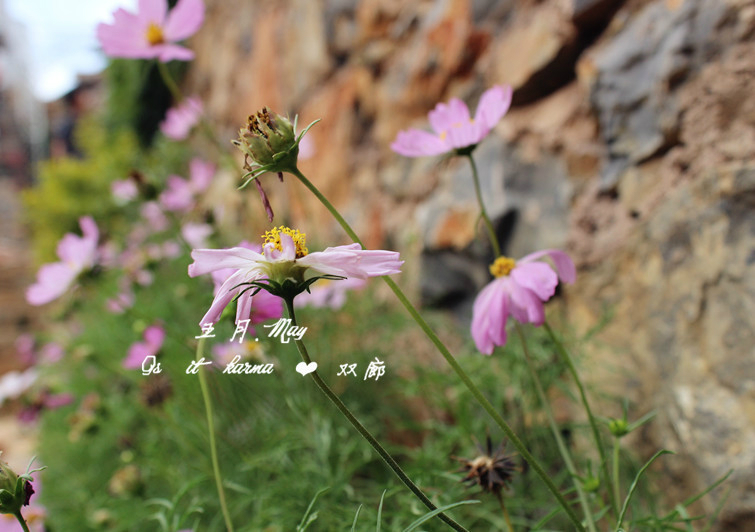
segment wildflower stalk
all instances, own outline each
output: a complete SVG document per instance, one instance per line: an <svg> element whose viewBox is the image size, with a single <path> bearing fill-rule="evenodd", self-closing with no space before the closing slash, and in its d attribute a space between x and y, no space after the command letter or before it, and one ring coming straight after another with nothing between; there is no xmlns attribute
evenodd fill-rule
<svg viewBox="0 0 755 532"><path fill-rule="evenodd" d="M232 157L229 155L224 146L221 145L214 132L204 113L200 113L199 122L200 128L209 141L217 150L221 158L229 168L235 168L236 164ZM176 104L180 103L186 98L169 71L166 64L161 61L157 61L158 70L162 79L172 96Z"/></svg>
<svg viewBox="0 0 755 532"><path fill-rule="evenodd" d="M501 256L500 246L492 223L485 208L481 192L477 167L472 154L471 151L465 155L469 160L471 166L476 195L480 210L480 215L487 230L493 251L496 258Z"/></svg>
<svg viewBox="0 0 755 532"><path fill-rule="evenodd" d="M219 464L215 434L212 405L208 387L205 369L200 367L198 370L199 381L206 412L212 465L220 504L226 527L228 532L233 532L233 526L227 506L222 481ZM203 352L205 339L200 337L197 347L195 359L198 363L203 357Z"/></svg>
<svg viewBox="0 0 755 532"><path fill-rule="evenodd" d="M348 408L321 378L315 370L311 374L314 381L318 387L324 394L338 409L352 425L368 442L411 492L431 511L438 509L421 490L412 481L393 458L351 412ZM302 340L295 339L295 343L303 360L307 364L311 364L311 359ZM456 531L466 531L466 529L441 512L438 517ZM297 326L292 298L284 298L289 316L293 326Z"/></svg>
<svg viewBox="0 0 755 532"><path fill-rule="evenodd" d="M30 532L28 526L25 521L19 510L19 512L13 514L21 525L24 532Z"/></svg>
<svg viewBox="0 0 755 532"><path fill-rule="evenodd" d="M566 364L578 388L582 404L587 414L591 427L593 436L601 461L601 470L608 495L610 504L615 516L618 516L617 498L614 497L614 493L610 488L611 484L611 480L608 468L608 462L597 425L597 421L591 410L584 387L571 357L546 321L544 327Z"/></svg>
<svg viewBox="0 0 755 532"><path fill-rule="evenodd" d="M620 437L614 437L613 454L613 482L614 498L617 502L621 500L620 493L620 478L619 469L620 447Z"/></svg>
<svg viewBox="0 0 755 532"><path fill-rule="evenodd" d="M514 532L514 529L510 519L509 513L507 508L505 505L503 497L500 493L498 496L500 504L503 514L505 523L506 523L509 532Z"/></svg>
<svg viewBox="0 0 755 532"><path fill-rule="evenodd" d="M545 484L562 507L578 531L585 531L579 519L563 496L539 463L529 452L511 428L461 367L445 345L438 337L396 283L389 276L382 276L383 279L419 326L428 337L475 398L503 431L506 436ZM288 170L302 182L318 199L329 211L352 240L364 247L358 236L326 197L295 167Z"/></svg>
<svg viewBox="0 0 755 532"><path fill-rule="evenodd" d="M521 326L517 322L515 326L517 333L521 341L526 363L535 385L536 392L544 410L561 455L573 481L585 516L588 530L592 532L597 532L589 503L578 475L572 458L555 421L553 413L544 391L543 387L531 358L525 336Z"/></svg>

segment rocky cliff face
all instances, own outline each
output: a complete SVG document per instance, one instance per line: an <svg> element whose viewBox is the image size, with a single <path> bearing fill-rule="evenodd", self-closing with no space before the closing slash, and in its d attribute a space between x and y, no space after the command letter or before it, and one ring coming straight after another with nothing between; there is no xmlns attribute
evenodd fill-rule
<svg viewBox="0 0 755 532"><path fill-rule="evenodd" d="M301 168L345 214L370 246L389 245L418 254L426 272L420 289L426 302L463 307L486 280L487 250L475 243L476 204L465 160L409 159L392 154L388 146L400 129L426 126L426 114L436 103L457 96L473 104L484 89L499 82L514 86L514 107L476 153L484 194L508 254L518 256L543 247L567 247L580 266L580 281L566 293L571 317L578 327L591 327L608 307L615 315L603 334L598 367L623 368L610 376L641 412L655 408L661 415L637 446L670 448L681 455L668 479L685 478L684 494L703 487L733 466L733 490L720 530L744 530L755 527L755 217L755 80L755 3L751 0L427 0L409 3L396 0L292 0L275 2L208 0L208 22L192 43L199 53L189 80L190 91L203 95L210 113L232 138L249 113L264 105L300 116L300 123L323 119L311 132L316 152ZM316 225L318 235L342 236L323 208L295 186L284 203L281 188L270 191L277 214L303 228Z"/></svg>

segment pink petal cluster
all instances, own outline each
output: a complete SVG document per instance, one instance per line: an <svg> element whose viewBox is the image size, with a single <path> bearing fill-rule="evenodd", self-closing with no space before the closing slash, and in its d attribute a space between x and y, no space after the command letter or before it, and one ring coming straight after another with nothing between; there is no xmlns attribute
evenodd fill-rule
<svg viewBox="0 0 755 532"><path fill-rule="evenodd" d="M149 356L155 356L160 350L165 338L165 331L163 327L159 325L153 325L146 328L143 334L143 342L137 342L131 345L127 355L122 364L124 368L131 369L140 368L145 358Z"/></svg>
<svg viewBox="0 0 755 532"><path fill-rule="evenodd" d="M111 183L111 192L114 198L122 203L126 203L134 199L138 196L138 188L133 179L125 179L123 180L116 180Z"/></svg>
<svg viewBox="0 0 755 532"><path fill-rule="evenodd" d="M280 234L281 251L271 243L265 244L263 254L241 247L217 250L207 249L194 249L191 254L194 261L189 267L188 271L190 278L224 269L230 269L234 272L226 279L217 291L212 304L199 325L217 322L226 306L247 287L238 285L265 278L270 264L289 263L310 270L311 276L326 274L358 279L399 273L401 264L398 253L379 250L363 250L359 244L330 247L321 252L310 253L300 258L296 258L296 246L289 234ZM236 322L247 319L250 315L254 299L258 298L264 291L252 296L253 290L248 290L238 297Z"/></svg>
<svg viewBox="0 0 755 532"><path fill-rule="evenodd" d="M179 0L175 7L168 13L168 0L139 0L136 14L132 13L120 8L113 13L113 24L100 23L96 31L97 37L106 55L112 57L142 59L156 58L163 62L174 60L190 60L194 58L194 52L175 43L192 36L203 24L205 7L202 0Z"/></svg>
<svg viewBox="0 0 755 532"><path fill-rule="evenodd" d="M573 283L576 278L575 266L567 254L558 250L545 250L530 254L519 260L509 274L494 279L479 293L474 303L471 327L471 333L478 350L484 354L490 355L496 346L502 346L507 342L506 325L509 314L522 323L531 323L537 326L542 325L545 319L543 303L549 300L554 294L559 281ZM555 266L555 272L549 264L535 261L546 256L552 260Z"/></svg>
<svg viewBox="0 0 755 532"><path fill-rule="evenodd" d="M161 122L159 128L164 135L173 140L183 140L187 138L191 130L197 123L202 113L203 107L201 101L196 97L190 97L185 99L177 105L169 109L166 113L165 119Z"/></svg>
<svg viewBox="0 0 755 532"><path fill-rule="evenodd" d="M97 260L97 245L99 234L97 226L92 218L88 216L80 218L79 222L83 236L81 237L71 233L66 234L57 245L57 252L60 262L46 264L40 267L37 276L37 282L28 288L26 295L27 301L33 305L42 305L52 301L64 294L73 283L80 273L93 267Z"/></svg>
<svg viewBox="0 0 755 532"><path fill-rule="evenodd" d="M429 113L428 117L434 133L414 128L399 132L396 139L391 145L392 150L402 155L411 157L434 156L476 145L485 137L507 112L511 103L512 87L497 85L483 93L478 104L474 119L471 118L468 106L458 98L451 99L449 103L440 103Z"/></svg>
<svg viewBox="0 0 755 532"><path fill-rule="evenodd" d="M194 206L197 195L205 191L210 185L215 174L216 168L212 163L206 162L195 157L190 163L189 168L189 178L188 180L176 175L172 175L168 177L166 190L161 193L159 200L164 209L169 211L184 212L188 211Z"/></svg>

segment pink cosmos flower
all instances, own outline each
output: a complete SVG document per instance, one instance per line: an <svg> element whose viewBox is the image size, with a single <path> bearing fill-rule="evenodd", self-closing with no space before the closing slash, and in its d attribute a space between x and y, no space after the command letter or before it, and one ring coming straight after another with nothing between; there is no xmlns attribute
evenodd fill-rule
<svg viewBox="0 0 755 532"><path fill-rule="evenodd" d="M336 310L342 308L346 301L346 296L349 291L361 289L366 285L366 281L361 279L353 278L348 279L333 281L325 279L319 281L310 287L310 292L304 292L297 296L295 300L296 307L310 306L316 308L322 308L327 307Z"/></svg>
<svg viewBox="0 0 755 532"><path fill-rule="evenodd" d="M191 177L187 180L179 176L173 175L168 177L166 190L162 192L159 199L162 206L169 211L177 211L184 212L189 210L194 206L195 200L195 196L205 191L209 186L215 174L216 169L214 165L196 158L190 162L189 171Z"/></svg>
<svg viewBox="0 0 755 532"><path fill-rule="evenodd" d="M470 117L469 108L458 98L452 98L448 104L440 103L427 115L435 134L414 128L399 132L396 139L391 145L391 149L397 153L410 157L432 156L475 146L488 134L508 110L511 103L512 91L510 86L497 85L482 93L474 119Z"/></svg>
<svg viewBox="0 0 755 532"><path fill-rule="evenodd" d="M187 223L181 226L181 234L185 241L193 248L200 248L207 245L207 238L213 233L213 229L209 224Z"/></svg>
<svg viewBox="0 0 755 532"><path fill-rule="evenodd" d="M79 223L83 234L83 238L69 232L62 238L57 247L57 255L62 261L41 266L37 275L37 282L28 288L26 295L27 301L33 305L43 305L61 296L73 283L80 273L93 267L97 260L97 243L99 236L97 225L90 216L80 218Z"/></svg>
<svg viewBox="0 0 755 532"><path fill-rule="evenodd" d="M226 268L234 270L218 290L210 308L201 320L200 325L218 322L223 309L238 295L236 322L248 318L254 301L263 291L255 295L242 284L269 278L279 281L286 279L309 278L323 274L362 279L369 277L400 273L399 253L379 250L363 250L359 244L330 247L321 252L308 253L305 243L305 234L282 226L266 232L262 253L241 247L217 250L207 249L194 249L191 255L194 261L188 268L189 277L194 277Z"/></svg>
<svg viewBox="0 0 755 532"><path fill-rule="evenodd" d="M139 0L137 14L131 13L121 8L113 13L113 24L100 23L96 29L97 37L106 55L112 57L146 59L156 58L163 62L174 60L190 60L194 58L194 52L175 43L191 36L201 27L204 17L204 4L202 0L179 0L175 7L168 13L168 0Z"/></svg>
<svg viewBox="0 0 755 532"><path fill-rule="evenodd" d="M148 356L155 356L160 350L165 338L165 331L163 327L159 325L153 325L146 328L143 334L144 342L136 342L130 346L127 357L123 361L122 366L127 369L133 369L140 368L144 360Z"/></svg>
<svg viewBox="0 0 755 532"><path fill-rule="evenodd" d="M489 269L496 278L479 293L474 303L471 327L471 333L478 350L484 354L491 355L496 345L501 346L507 342L506 325L509 314L522 323L532 323L537 326L542 325L545 319L543 303L549 300L553 295L559 280L572 284L576 278L575 266L566 253L558 250L545 250L530 254L517 261L506 257L499 257ZM555 272L549 264L535 261L546 256L550 257L555 266Z"/></svg>
<svg viewBox="0 0 755 532"><path fill-rule="evenodd" d="M202 102L196 97L188 97L177 105L169 109L166 113L165 118L160 124L159 128L164 135L173 140L183 140L187 138L191 130L198 122L203 110Z"/></svg>
<svg viewBox="0 0 755 532"><path fill-rule="evenodd" d="M115 199L123 203L127 203L138 196L138 188L135 182L131 179L125 179L123 180L116 180L111 183L111 193Z"/></svg>

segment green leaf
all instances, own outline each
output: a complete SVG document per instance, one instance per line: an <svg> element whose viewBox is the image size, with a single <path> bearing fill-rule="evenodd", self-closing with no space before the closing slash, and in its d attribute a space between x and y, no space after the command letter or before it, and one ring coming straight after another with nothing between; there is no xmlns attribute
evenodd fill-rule
<svg viewBox="0 0 755 532"><path fill-rule="evenodd" d="M406 528L403 532L411 532L425 522L431 519L441 513L459 506L463 505L472 504L477 504L481 502L477 500L470 500L468 501L462 501L450 504L436 509L424 515L415 521Z"/></svg>
<svg viewBox="0 0 755 532"><path fill-rule="evenodd" d="M663 449L652 456L644 466L640 470L637 474L631 485L622 507L616 528L617 532L620 530L625 516L628 509L629 503L636 489L641 476L654 461L656 459L662 455L667 454L675 454L671 451Z"/></svg>

